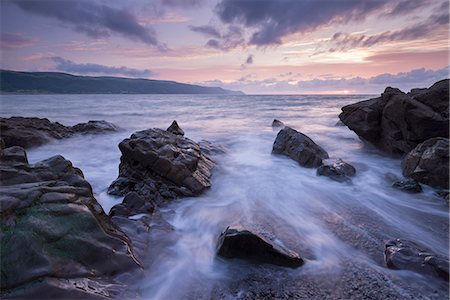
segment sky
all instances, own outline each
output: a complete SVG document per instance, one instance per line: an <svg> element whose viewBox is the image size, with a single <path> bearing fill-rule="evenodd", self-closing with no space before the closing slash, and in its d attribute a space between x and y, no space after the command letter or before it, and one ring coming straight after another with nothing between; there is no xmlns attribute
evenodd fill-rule
<svg viewBox="0 0 450 300"><path fill-rule="evenodd" d="M427 87L439 80L449 77L449 0L127 0L0 0L0 33L1 69L21 71L53 71L92 76L114 76L176 81L243 91L249 94L379 94L388 86L397 87L405 91L418 87Z"/></svg>

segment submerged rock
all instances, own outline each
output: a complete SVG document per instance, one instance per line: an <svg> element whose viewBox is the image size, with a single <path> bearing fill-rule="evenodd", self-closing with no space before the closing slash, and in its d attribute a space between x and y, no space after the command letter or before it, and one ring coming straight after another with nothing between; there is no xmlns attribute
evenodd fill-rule
<svg viewBox="0 0 450 300"><path fill-rule="evenodd" d="M140 265L133 252L127 236L111 222L95 199L90 185L84 178L81 170L72 166L71 162L60 156L55 156L35 164L30 165L27 160L25 151L19 147L5 148L0 158L0 174L2 179L0 183L1 231L1 292L45 280L45 278L58 278L58 285L67 280L89 278L94 281L98 278L102 278L112 283L112 277L119 273L138 269ZM40 296L44 298L49 295L44 292Z"/></svg>
<svg viewBox="0 0 450 300"><path fill-rule="evenodd" d="M410 193L420 193L422 192L422 188L420 184L416 181L412 179L405 179L407 180L403 180L395 181L392 185L393 187L399 190Z"/></svg>
<svg viewBox="0 0 450 300"><path fill-rule="evenodd" d="M417 181L434 187L449 188L449 139L445 138L432 138L420 144L404 157L402 164L403 176L412 178Z"/></svg>
<svg viewBox="0 0 450 300"><path fill-rule="evenodd" d="M37 146L44 144L54 139L61 139L70 137L78 133L101 133L114 131L118 130L116 126L106 121L90 121L87 123L82 123L72 126L65 126L57 122L51 122L45 118L10 117L12 118L0 118L0 134L5 147L19 146L25 148Z"/></svg>
<svg viewBox="0 0 450 300"><path fill-rule="evenodd" d="M179 126L176 120L174 120L171 125L170 125L166 131L167 131L176 135L179 135L184 136L184 132Z"/></svg>
<svg viewBox="0 0 450 300"><path fill-rule="evenodd" d="M301 166L308 167L318 167L322 164L322 160L329 157L327 152L313 141L307 136L289 127L286 127L280 130L273 145L272 153L285 155L298 162Z"/></svg>
<svg viewBox="0 0 450 300"><path fill-rule="evenodd" d="M272 123L272 127L284 127L285 125L283 122L277 119L274 119Z"/></svg>
<svg viewBox="0 0 450 300"><path fill-rule="evenodd" d="M179 135L159 129L150 129L136 132L119 144L119 148L122 153L119 169L119 176L110 186L108 192L114 195L125 195L130 192L136 192L147 201L159 201L172 199L182 196L194 196L200 194L211 185L210 181L211 171L214 165L213 161L208 155L203 153L199 145L191 140Z"/></svg>
<svg viewBox="0 0 450 300"><path fill-rule="evenodd" d="M304 262L302 258L300 258L298 254L290 250L285 249L271 241L251 231L247 230L240 226L230 226L219 236L217 255L227 258L237 258L244 259L255 262L266 263L287 267L295 268L301 266Z"/></svg>
<svg viewBox="0 0 450 300"><path fill-rule="evenodd" d="M449 262L448 258L444 258L437 255L428 249L413 242L407 240L395 239L387 242L385 246L385 261L388 268L397 269L404 269L426 274L436 275L448 281L449 279Z"/></svg>
<svg viewBox="0 0 450 300"><path fill-rule="evenodd" d="M349 178L354 176L357 170L351 165L345 162L341 159L337 159L336 161L331 164L325 164L321 166L317 169L317 176L326 176L333 180L340 182L347 182L352 180Z"/></svg>
<svg viewBox="0 0 450 300"><path fill-rule="evenodd" d="M338 117L361 138L390 153L397 154L407 153L419 144L430 138L437 137L449 137L449 80L445 79L436 83L428 89L415 89L406 94L397 89L388 87L380 97L356 103L342 107L342 112Z"/></svg>

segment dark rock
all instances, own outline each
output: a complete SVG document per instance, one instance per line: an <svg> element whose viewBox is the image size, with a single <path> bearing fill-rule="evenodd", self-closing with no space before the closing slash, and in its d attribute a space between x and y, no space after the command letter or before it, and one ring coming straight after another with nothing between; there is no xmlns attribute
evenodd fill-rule
<svg viewBox="0 0 450 300"><path fill-rule="evenodd" d="M317 176L326 176L333 180L340 182L351 181L350 177L354 176L357 170L351 165L347 163L340 159L338 159L331 164L325 164L321 166L317 169Z"/></svg>
<svg viewBox="0 0 450 300"><path fill-rule="evenodd" d="M184 136L184 131L181 129L176 121L177 120L174 120L171 125L167 128L167 131L176 135L179 135Z"/></svg>
<svg viewBox="0 0 450 300"><path fill-rule="evenodd" d="M136 192L147 201L151 200L157 203L163 200L173 199L182 196L197 196L210 186L211 171L214 165L213 161L205 154L201 150L198 144L180 135L176 135L160 129L150 129L132 134L130 138L123 140L119 145L122 155L119 170L119 177L111 184L108 193L118 195L125 195L132 191Z"/></svg>
<svg viewBox="0 0 450 300"><path fill-rule="evenodd" d="M434 187L449 188L449 139L445 138L432 138L420 144L405 156L402 162L403 175L417 181Z"/></svg>
<svg viewBox="0 0 450 300"><path fill-rule="evenodd" d="M425 247L411 241L406 240L396 239L387 242L385 246L385 261L388 268L397 269L404 269L426 274L436 275L448 281L449 279L449 263L448 258L444 258L437 255Z"/></svg>
<svg viewBox="0 0 450 300"><path fill-rule="evenodd" d="M206 140L202 140L198 142L201 152L207 155L217 155L226 153L227 151L225 147L221 145L216 144Z"/></svg>
<svg viewBox="0 0 450 300"><path fill-rule="evenodd" d="M407 153L420 143L430 138L437 137L449 137L448 121L449 97L449 80L441 80L428 89L416 90L406 94L397 89L388 87L380 97L344 106L339 117L343 122L361 138L390 153L397 154Z"/></svg>
<svg viewBox="0 0 450 300"><path fill-rule="evenodd" d="M0 118L0 134L5 147L19 146L25 148L37 146L44 144L54 139L61 139L70 137L77 133L97 133L108 132L117 130L116 126L105 121L90 121L87 123L81 123L72 127L63 125L57 122L51 122L47 119L41 118L10 117L12 118Z"/></svg>
<svg viewBox="0 0 450 300"><path fill-rule="evenodd" d="M285 155L298 162L301 166L308 167L318 167L322 164L322 160L329 157L327 152L322 148L316 144L307 136L289 127L285 127L279 132L273 145L272 153Z"/></svg>
<svg viewBox="0 0 450 300"><path fill-rule="evenodd" d="M301 266L304 262L297 253L287 250L262 236L238 226L228 227L219 237L217 255L227 258L237 258L249 260L254 262L267 263L287 267L295 268Z"/></svg>
<svg viewBox="0 0 450 300"><path fill-rule="evenodd" d="M277 119L274 119L272 123L272 127L284 127L285 125L283 122Z"/></svg>
<svg viewBox="0 0 450 300"><path fill-rule="evenodd" d="M422 190L421 185L416 181L411 179L408 179L404 180L396 181L391 185L395 188L405 192L412 193L418 193L422 192Z"/></svg>
<svg viewBox="0 0 450 300"><path fill-rule="evenodd" d="M95 199L90 185L84 178L82 172L61 156L56 156L32 165L28 164L25 152L20 147L5 148L0 160L0 193L1 219L0 224L1 248L1 286L2 292L50 277L63 279L76 278L110 278L119 273L138 269L140 264L135 256L127 236L111 222Z"/></svg>
<svg viewBox="0 0 450 300"><path fill-rule="evenodd" d="M147 201L136 192L131 192L126 195L121 203L114 206L111 210L109 214L111 216L128 216L137 214L142 213L153 213L155 209L155 204L150 200Z"/></svg>

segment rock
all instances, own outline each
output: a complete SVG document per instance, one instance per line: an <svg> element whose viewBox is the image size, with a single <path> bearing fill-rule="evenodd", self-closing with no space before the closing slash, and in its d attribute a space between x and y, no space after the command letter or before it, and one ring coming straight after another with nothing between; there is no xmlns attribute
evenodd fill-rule
<svg viewBox="0 0 450 300"><path fill-rule="evenodd" d="M357 170L351 165L347 163L340 159L338 159L331 164L325 164L320 166L317 170L317 176L326 176L333 180L340 182L351 181L350 177L354 176Z"/></svg>
<svg viewBox="0 0 450 300"><path fill-rule="evenodd" d="M175 119L169 127L165 130L176 135L179 135L184 136L184 131L181 129L176 121Z"/></svg>
<svg viewBox="0 0 450 300"><path fill-rule="evenodd" d="M94 197L89 183L85 180L81 171L61 156L56 156L32 165L27 162L25 151L19 147L5 148L0 158L0 208L1 277L0 281L2 292L30 285L50 277L70 280L74 278L95 280L99 278L111 280L116 274L139 269L140 264L126 235L110 221Z"/></svg>
<svg viewBox="0 0 450 300"><path fill-rule="evenodd" d="M216 144L206 140L202 140L198 142L198 144L202 153L203 153L210 156L213 155L217 155L226 153L227 151L225 147L221 145Z"/></svg>
<svg viewBox="0 0 450 300"><path fill-rule="evenodd" d="M153 213L155 209L155 204L151 201L147 201L140 196L135 192L131 192L126 195L121 203L113 206L109 214L111 217L116 216L128 216L143 213Z"/></svg>
<svg viewBox="0 0 450 300"><path fill-rule="evenodd" d="M436 275L448 281L449 279L449 263L448 258L444 258L437 255L428 249L411 241L406 240L396 239L387 242L385 246L385 261L388 268L397 269L404 269L426 274Z"/></svg>
<svg viewBox="0 0 450 300"><path fill-rule="evenodd" d="M412 193L418 193L422 192L422 188L420 184L414 180L410 179L408 179L404 180L396 181L391 185L395 188L405 192Z"/></svg>
<svg viewBox="0 0 450 300"><path fill-rule="evenodd" d="M119 169L119 176L111 185L108 192L115 195L124 195L132 191L136 192L147 201L159 202L176 198L180 196L196 196L211 186L210 180L211 172L214 164L210 157L202 152L198 144L180 135L176 135L160 129L149 129L133 133L131 137L122 141L119 145L122 154Z"/></svg>
<svg viewBox="0 0 450 300"><path fill-rule="evenodd" d="M361 138L373 144L386 152L394 154L406 154L419 144L430 138L437 137L449 137L448 119L449 101L449 80L442 80L427 89L419 90L415 89L406 94L397 89L388 87L380 97L360 102L342 107L342 112L338 118Z"/></svg>
<svg viewBox="0 0 450 300"><path fill-rule="evenodd" d="M61 139L70 137L77 133L99 133L115 131L118 130L116 126L105 121L90 121L87 123L81 123L71 127L69 126L65 126L57 122L50 122L48 119L40 118L10 117L12 118L0 118L0 134L5 147L19 146L24 148L28 148L42 145L54 139Z"/></svg>
<svg viewBox="0 0 450 300"><path fill-rule="evenodd" d="M318 167L322 164L322 160L329 157L327 152L322 148L316 144L307 136L289 127L286 127L280 130L273 145L272 153L285 155L298 162L301 166L308 167Z"/></svg>
<svg viewBox="0 0 450 300"><path fill-rule="evenodd" d="M420 144L405 156L402 162L403 175L413 179L421 183L436 187L449 189L449 138L432 138Z"/></svg>
<svg viewBox="0 0 450 300"><path fill-rule="evenodd" d="M272 127L284 127L285 125L283 122L277 119L274 119L272 123Z"/></svg>
<svg viewBox="0 0 450 300"><path fill-rule="evenodd" d="M218 243L217 252L218 255L226 258L238 258L261 263L267 263L281 266L295 268L303 265L304 261L298 254L290 250L285 249L264 237L253 232L245 229L241 226L230 226L220 235Z"/></svg>

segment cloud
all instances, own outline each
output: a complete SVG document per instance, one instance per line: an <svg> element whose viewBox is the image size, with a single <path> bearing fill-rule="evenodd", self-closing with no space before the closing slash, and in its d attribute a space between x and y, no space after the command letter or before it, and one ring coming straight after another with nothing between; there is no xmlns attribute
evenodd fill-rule
<svg viewBox="0 0 450 300"><path fill-rule="evenodd" d="M423 22L395 31L387 31L377 34L371 35L351 34L339 32L333 35L330 41L332 47L328 52L342 51L346 51L350 49L361 47L365 48L378 44L395 41L404 41L415 40L430 36L432 33L441 29L448 31L449 14L447 9L440 13L431 15L428 19Z"/></svg>
<svg viewBox="0 0 450 300"><path fill-rule="evenodd" d="M7 33L2 31L0 35L0 48L4 50L14 49L21 48L34 45L38 40L37 38L29 37L22 33Z"/></svg>
<svg viewBox="0 0 450 300"><path fill-rule="evenodd" d="M253 76L244 76L233 82L223 82L219 80L214 80L198 83L204 85L218 86L229 89L241 90L247 93L267 93L271 94L290 93L341 93L345 91L358 94L377 94L383 92L387 86L397 87L406 92L413 88L419 87L429 87L435 82L449 77L448 67L435 70L431 70L423 68L394 74L387 73L367 78L360 77L342 78L336 78L327 76L306 80L295 80L292 78L283 78L284 76L277 78L258 79Z"/></svg>
<svg viewBox="0 0 450 300"><path fill-rule="evenodd" d="M161 0L161 3L166 6L176 7L189 8L201 6L205 1L206 0Z"/></svg>
<svg viewBox="0 0 450 300"><path fill-rule="evenodd" d="M77 64L72 61L65 59L61 57L51 57L50 59L56 63L55 69L59 71L80 74L90 74L113 75L121 75L129 77L147 78L154 75L154 73L147 69L142 70L124 67L112 67L96 64L86 63L88 64Z"/></svg>
<svg viewBox="0 0 450 300"><path fill-rule="evenodd" d="M253 60L254 56L255 55L251 54L247 57L245 64L253 64Z"/></svg>
<svg viewBox="0 0 450 300"><path fill-rule="evenodd" d="M324 0L285 0L281 1L273 0L260 0L256 2L247 0L222 0L215 6L215 11L221 21L226 24L239 24L249 28L255 29L248 42L252 44L261 46L268 45L280 44L283 37L293 33L301 33L314 30L321 26L336 23L344 24L354 20L361 20L370 14L376 12L390 2L387 0L369 0L365 1L355 0L336 1Z"/></svg>
<svg viewBox="0 0 450 300"><path fill-rule="evenodd" d="M126 9L120 9L96 3L91 1L75 0L58 1L46 0L35 1L27 0L13 2L23 10L30 13L50 18L54 18L64 23L72 25L73 29L94 38L108 37L113 33L117 33L128 39L135 40L163 49L167 48L158 41L155 31L150 27L145 27L139 24L136 16L130 11Z"/></svg>
<svg viewBox="0 0 450 300"><path fill-rule="evenodd" d="M213 26L209 25L204 25L202 26L189 26L189 27L192 31L200 33L208 37L221 38L222 36L218 29Z"/></svg>
<svg viewBox="0 0 450 300"><path fill-rule="evenodd" d="M209 47L224 51L228 51L233 49L239 46L243 46L245 43L245 39L244 39L242 30L240 27L231 25L227 27L227 28L224 32L220 33L218 37L207 41L206 46Z"/></svg>

